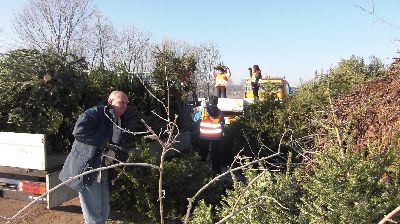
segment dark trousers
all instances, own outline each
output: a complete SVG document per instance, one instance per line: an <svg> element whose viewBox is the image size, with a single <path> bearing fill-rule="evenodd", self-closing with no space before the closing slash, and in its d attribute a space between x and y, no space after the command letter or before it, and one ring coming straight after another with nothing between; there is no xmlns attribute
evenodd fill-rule
<svg viewBox="0 0 400 224"><path fill-rule="evenodd" d="M253 97L254 99L258 99L260 97L258 96L259 86L257 85L253 85L252 88L253 93Z"/></svg>
<svg viewBox="0 0 400 224"><path fill-rule="evenodd" d="M217 89L217 94L218 98L226 98L226 87L222 86L218 86L216 87Z"/></svg>
<svg viewBox="0 0 400 224"><path fill-rule="evenodd" d="M220 152L221 140L212 141L208 140L199 139L199 143L198 143L200 151L200 155L203 162L205 162L206 161L209 149L210 147L211 149L211 156L212 166L213 170L217 172L221 172L221 157Z"/></svg>

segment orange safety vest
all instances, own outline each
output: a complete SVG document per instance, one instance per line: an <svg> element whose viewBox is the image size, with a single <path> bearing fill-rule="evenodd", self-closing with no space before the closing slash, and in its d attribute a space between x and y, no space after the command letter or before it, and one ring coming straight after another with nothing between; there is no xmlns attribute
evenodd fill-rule
<svg viewBox="0 0 400 224"><path fill-rule="evenodd" d="M213 118L207 114L207 113L205 108L204 107L201 115L200 128L200 139L211 140L220 140L222 137L222 126L220 122L221 122L221 113L215 118Z"/></svg>
<svg viewBox="0 0 400 224"><path fill-rule="evenodd" d="M252 72L251 78L251 82L257 84L259 83L256 83L256 79L257 73L256 72ZM263 77L259 77L261 78L257 81L260 82L260 79Z"/></svg>
<svg viewBox="0 0 400 224"><path fill-rule="evenodd" d="M216 87L220 86L225 87L228 85L228 78L227 73L220 73L216 75L216 79L215 86Z"/></svg>

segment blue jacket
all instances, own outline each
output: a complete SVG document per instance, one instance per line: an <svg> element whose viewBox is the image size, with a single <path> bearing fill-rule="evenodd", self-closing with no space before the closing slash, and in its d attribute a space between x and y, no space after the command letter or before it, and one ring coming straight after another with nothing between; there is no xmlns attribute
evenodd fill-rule
<svg viewBox="0 0 400 224"><path fill-rule="evenodd" d="M101 159L102 153L108 141L111 139L113 130L112 123L105 115L106 112L110 118L114 118L114 110L109 106L96 106L87 110L79 116L74 128L73 133L75 140L72 146L71 152L69 154L66 159L63 167L59 175L59 179L63 182L69 179L69 178L80 174L91 169L99 168L101 165ZM90 186L96 178L98 172L94 172L69 182L67 185L74 190L79 191L85 186Z"/></svg>

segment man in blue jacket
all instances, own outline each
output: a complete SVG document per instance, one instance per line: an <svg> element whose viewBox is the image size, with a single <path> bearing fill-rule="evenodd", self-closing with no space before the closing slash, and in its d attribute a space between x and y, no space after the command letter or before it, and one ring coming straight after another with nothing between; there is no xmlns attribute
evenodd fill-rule
<svg viewBox="0 0 400 224"><path fill-rule="evenodd" d="M71 151L67 157L59 177L62 182L66 181L70 178L89 170L98 168L104 165L103 156L107 143L119 144L121 140L122 130L116 126L121 127L121 117L127 108L128 98L124 92L120 91L113 91L109 96L106 107L103 105L90 108L80 115L74 127L73 134L75 138ZM109 183L106 170L99 172L94 172L69 182L67 185L73 189L79 192L79 196L85 223L104 224L110 213L109 198Z"/></svg>

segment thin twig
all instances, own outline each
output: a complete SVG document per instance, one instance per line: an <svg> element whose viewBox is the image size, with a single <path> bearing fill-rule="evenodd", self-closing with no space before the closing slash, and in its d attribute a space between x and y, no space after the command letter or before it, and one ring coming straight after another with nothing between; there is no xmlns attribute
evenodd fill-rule
<svg viewBox="0 0 400 224"><path fill-rule="evenodd" d="M289 210L289 209L285 207L276 200L275 198L266 196L261 196L257 198L252 202L234 211L229 215L225 217L216 223L217 224L225 223L226 222L239 213L246 209L247 209L252 206L255 205L262 203L264 200L269 199L273 201L278 204L278 205L284 209Z"/></svg>
<svg viewBox="0 0 400 224"><path fill-rule="evenodd" d="M205 185L199 190L198 190L192 198L187 198L187 199L189 203L187 207L187 211L185 217L184 223L187 224L189 221L190 210L192 209L192 205L196 198L206 189L212 184L217 181L222 177L234 171L240 170L254 164L258 163L276 156L280 154L279 150L278 152L272 155L265 157L259 159L248 163L239 167L229 170L215 177Z"/></svg>
<svg viewBox="0 0 400 224"><path fill-rule="evenodd" d="M235 211L236 207L237 206L239 202L242 197L252 185L255 182L262 176L267 173L265 172L267 171L264 171L262 172L250 181L248 185L242 190L234 205L231 210L232 210L231 214L232 213Z"/></svg>
<svg viewBox="0 0 400 224"><path fill-rule="evenodd" d="M355 4L352 5L357 8L358 8L367 13L373 16L379 21L384 24L386 24L396 29L400 29L400 27L397 26L391 23L376 15L375 10L374 4L372 1L372 11L365 9L365 8Z"/></svg>

